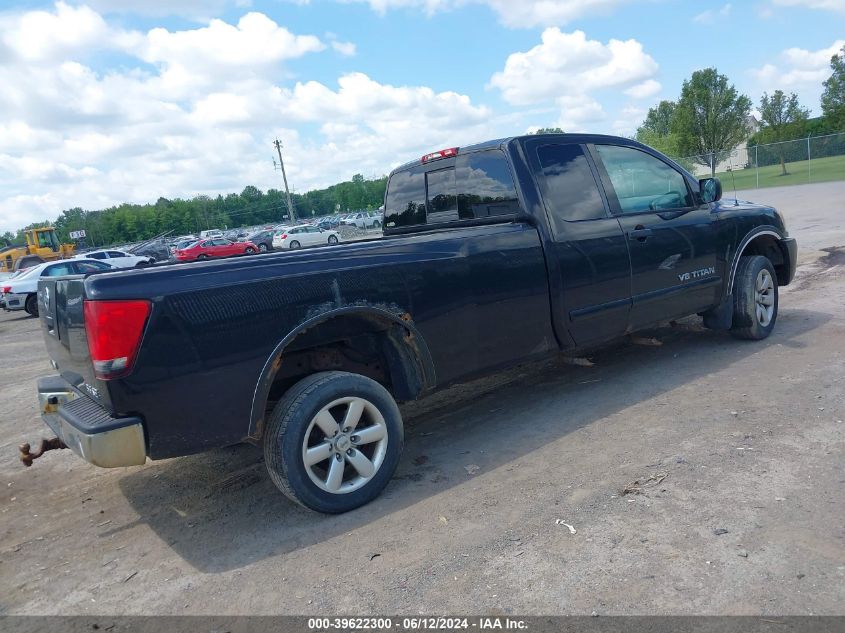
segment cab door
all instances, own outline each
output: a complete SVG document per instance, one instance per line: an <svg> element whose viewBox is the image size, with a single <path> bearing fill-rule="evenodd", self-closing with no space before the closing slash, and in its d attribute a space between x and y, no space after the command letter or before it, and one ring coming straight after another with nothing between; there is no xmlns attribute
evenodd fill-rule
<svg viewBox="0 0 845 633"><path fill-rule="evenodd" d="M631 302L631 267L627 242L617 217L611 214L584 145L550 140L532 139L526 143L527 154L541 194L552 235L546 250L547 261L550 257L549 274L556 331L568 333L578 346L602 342L624 334L627 328Z"/></svg>
<svg viewBox="0 0 845 633"><path fill-rule="evenodd" d="M630 252L632 273L631 280L632 301L630 324L632 328L639 328L702 311L717 303L722 281L723 270L717 256L717 222L708 204L702 203L683 173L657 155L636 147L610 144L595 144L590 148L596 161L612 212L618 218Z"/></svg>

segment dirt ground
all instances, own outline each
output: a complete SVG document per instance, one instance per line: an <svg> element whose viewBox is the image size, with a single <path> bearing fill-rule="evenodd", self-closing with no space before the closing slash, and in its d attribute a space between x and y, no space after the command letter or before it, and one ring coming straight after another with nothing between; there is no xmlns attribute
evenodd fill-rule
<svg viewBox="0 0 845 633"><path fill-rule="evenodd" d="M781 207L801 248L799 278L783 291L776 333L761 343L738 341L725 334L667 327L656 332L661 348L622 343L593 355L594 367L577 367L556 361L525 366L406 407L407 448L395 479L376 502L343 516L324 516L298 508L277 492L264 472L260 451L246 445L127 469L104 470L86 464L67 451L53 451L26 470L17 461L17 445L44 435L34 395L35 378L50 372L37 321L14 313L0 316L0 613L13 614L521 614L845 614L845 333L845 182L740 193L741 197ZM640 493L622 491L636 479Z"/></svg>

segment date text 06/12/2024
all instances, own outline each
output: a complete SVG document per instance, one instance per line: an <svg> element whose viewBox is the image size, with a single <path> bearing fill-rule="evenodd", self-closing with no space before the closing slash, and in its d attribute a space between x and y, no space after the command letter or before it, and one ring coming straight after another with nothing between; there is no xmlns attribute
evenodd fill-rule
<svg viewBox="0 0 845 633"><path fill-rule="evenodd" d="M528 625L524 620L512 618L492 617L465 618L431 617L406 617L395 621L390 618L374 618L359 617L355 618L308 618L308 629L316 632L338 630L390 630L394 629L407 631L426 630L528 630Z"/></svg>

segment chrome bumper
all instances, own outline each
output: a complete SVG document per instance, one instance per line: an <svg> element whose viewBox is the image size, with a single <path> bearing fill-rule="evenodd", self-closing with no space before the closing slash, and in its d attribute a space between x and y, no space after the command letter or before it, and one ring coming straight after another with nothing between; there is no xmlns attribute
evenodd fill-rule
<svg viewBox="0 0 845 633"><path fill-rule="evenodd" d="M146 446L143 425L139 418L115 418L92 400L76 391L62 377L54 376L38 380L38 395L42 419L53 432L75 453L93 465L109 468L144 464L146 460Z"/></svg>

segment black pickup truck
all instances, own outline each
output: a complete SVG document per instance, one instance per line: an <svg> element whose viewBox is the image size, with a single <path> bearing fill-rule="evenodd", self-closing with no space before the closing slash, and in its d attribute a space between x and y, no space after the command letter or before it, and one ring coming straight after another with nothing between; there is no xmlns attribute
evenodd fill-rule
<svg viewBox="0 0 845 633"><path fill-rule="evenodd" d="M588 348L671 319L700 314L706 327L728 330L742 339L763 339L772 331L777 317L778 288L793 279L797 248L775 208L722 198L718 179L697 180L662 154L631 140L604 135L527 135L434 152L394 170L388 179L382 238L335 247L39 281L39 313L49 353L59 375L38 381L42 417L57 436L52 445L65 445L93 464L109 467L135 465L243 442L262 444L269 475L282 492L311 509L333 513L347 511L375 498L391 478L403 448L403 425L397 403L529 359Z"/></svg>

